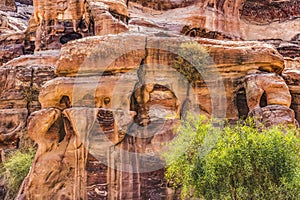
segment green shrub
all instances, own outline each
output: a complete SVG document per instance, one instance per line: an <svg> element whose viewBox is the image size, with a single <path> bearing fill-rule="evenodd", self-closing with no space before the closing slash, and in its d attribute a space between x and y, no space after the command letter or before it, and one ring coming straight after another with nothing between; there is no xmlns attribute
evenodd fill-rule
<svg viewBox="0 0 300 200"><path fill-rule="evenodd" d="M180 187L182 198L200 197L202 199L291 199L300 199L300 140L297 136L298 132L292 128L274 127L260 131L255 127L251 121L233 126L228 125L222 126L216 126L216 123L202 117L196 119L190 117L187 121L179 127L176 138L167 146L168 148L163 155L168 166L166 170L166 179L176 187Z"/></svg>
<svg viewBox="0 0 300 200"><path fill-rule="evenodd" d="M33 160L34 159L35 151L32 147L28 149L24 150L18 150L12 153L7 160L3 163L2 170L2 175L4 176L6 183L8 193L15 195L18 191L18 190L29 171Z"/></svg>

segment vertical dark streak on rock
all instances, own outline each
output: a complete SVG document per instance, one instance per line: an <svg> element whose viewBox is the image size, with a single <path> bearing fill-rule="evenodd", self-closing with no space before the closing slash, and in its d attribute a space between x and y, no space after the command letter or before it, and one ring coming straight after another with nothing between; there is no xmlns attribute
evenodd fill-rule
<svg viewBox="0 0 300 200"><path fill-rule="evenodd" d="M30 94L28 94L30 99L34 97L31 97L31 95L35 95L33 93L34 77L34 67L32 67L31 70L30 84L30 88L28 89L28 93ZM28 99L26 103L26 108L28 113L26 118L25 127L27 127L28 121L28 119L31 113L30 108L32 102Z"/></svg>

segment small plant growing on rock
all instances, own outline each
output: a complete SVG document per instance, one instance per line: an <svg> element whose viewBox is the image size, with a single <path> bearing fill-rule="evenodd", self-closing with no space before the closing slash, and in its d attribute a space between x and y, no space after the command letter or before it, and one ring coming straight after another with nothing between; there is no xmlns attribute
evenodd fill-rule
<svg viewBox="0 0 300 200"><path fill-rule="evenodd" d="M27 103L30 103L34 101L35 99L36 101L39 94L40 90L37 86L32 86L23 90L24 101Z"/></svg>
<svg viewBox="0 0 300 200"><path fill-rule="evenodd" d="M35 149L31 148L23 150L18 150L12 153L11 154L6 161L4 161L1 172L4 177L6 183L8 195L11 196L15 196L17 193L23 181L29 172L32 163L34 158L35 153Z"/></svg>
<svg viewBox="0 0 300 200"><path fill-rule="evenodd" d="M209 73L209 68L205 68L205 66L211 65L212 61L208 53L208 49L195 42L189 42L185 43L182 43L179 50L178 55L175 59L174 61L174 65L173 67L183 75L190 81L193 82L196 80L201 80L202 78L200 73Z"/></svg>
<svg viewBox="0 0 300 200"><path fill-rule="evenodd" d="M234 200L239 199L287 199L296 200L300 199L300 140L295 129L283 127L273 127L260 131L255 127L253 122L241 123L234 126L226 125L222 127L213 126L210 120L202 118L198 119L190 119L178 128L178 135L169 145L164 157L167 163L166 178L176 188L180 188L181 192L182 198L188 199L196 197L203 199L230 199Z"/></svg>

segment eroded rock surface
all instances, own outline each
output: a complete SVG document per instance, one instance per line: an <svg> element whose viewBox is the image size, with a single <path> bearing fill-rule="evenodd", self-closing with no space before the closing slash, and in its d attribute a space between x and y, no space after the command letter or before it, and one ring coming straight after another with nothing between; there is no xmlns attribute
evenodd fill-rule
<svg viewBox="0 0 300 200"><path fill-rule="evenodd" d="M246 19L248 21L256 23L263 24L270 23L276 21L281 21L291 20L291 19L300 17L300 2L296 0L284 1L280 1L272 0L266 1L258 0L260 1L252 0L247 0L244 4L241 12L242 18Z"/></svg>
<svg viewBox="0 0 300 200"><path fill-rule="evenodd" d="M255 122L258 122L262 124L266 127L270 127L276 125L281 125L299 127L299 125L296 119L295 120L295 115L294 110L291 109L285 106L277 105L267 105L269 106L261 107L263 108L258 107L253 110L249 115L255 119Z"/></svg>
<svg viewBox="0 0 300 200"><path fill-rule="evenodd" d="M5 11L15 11L17 10L15 2L15 0L4 0L0 2L0 10Z"/></svg>
<svg viewBox="0 0 300 200"><path fill-rule="evenodd" d="M292 125L298 128L299 124L295 118L294 110L290 109L291 101L292 97L290 93L289 87L282 77L276 74L268 73L262 73L258 74L252 74L245 77L245 87L249 112L248 116L254 117L255 121L259 122L268 127L275 125Z"/></svg>
<svg viewBox="0 0 300 200"><path fill-rule="evenodd" d="M297 1L271 1L265 2L256 0L216 1L190 1L90 0L86 1L46 0L33 0L33 16L20 5L31 5L31 0L17 0L18 13L8 12L1 12L0 63L0 116L5 119L0 122L0 142L2 149L16 148L21 144L20 137L27 125L29 137L38 144L38 150L30 172L21 189L17 199L177 199L163 178L164 164L159 155L167 142L171 141L174 136L174 129L189 112L221 118L228 118L232 122L254 115L259 121L267 126L282 124L290 124L297 125L295 118L299 120L299 40L297 29L291 28L283 35L283 27L298 27ZM11 17L25 16L21 24ZM243 39L262 40L260 41L239 41ZM251 17L253 12L257 12L256 18ZM276 6L284 13L277 12ZM266 10L269 5L272 13Z"/></svg>
<svg viewBox="0 0 300 200"><path fill-rule="evenodd" d="M286 68L283 73L283 77L289 88L290 92L292 96L292 100L291 107L295 112L296 118L299 123L300 119L300 113L299 115L300 107L300 89L299 85L300 75L300 62L299 58L295 59L287 59L286 62Z"/></svg>
<svg viewBox="0 0 300 200"><path fill-rule="evenodd" d="M154 36L123 34L116 37L113 36L108 39L105 37L97 37L81 40L76 43L71 43L62 49L61 55L56 73L60 76L73 76L77 74L82 76L94 74L114 74L130 72L134 72L139 69L141 63L150 65L149 69L153 71L152 76L158 76L159 68L163 66L171 66L170 70L174 69L173 75L169 76L170 79L178 79L178 74L176 75L175 71L187 76L185 80L192 81L194 85L198 85L198 88L194 88L195 93L202 93L198 97L201 110L211 115L213 107L215 113L222 113L223 108L219 108L218 103L212 104L209 90L209 86L215 85L217 80L209 80L209 76L214 72L226 87L226 92L222 90L226 103L224 105L227 110L226 117L230 119L236 119L238 115L235 102L236 92L241 88L240 83L242 78L249 73L259 70L280 74L284 66L284 61L282 57L272 46L257 42L217 42L213 40L203 39L197 39L194 44L189 44L184 38L170 37L163 39ZM184 51L189 51L196 46L199 48L197 53L206 57L200 62L211 62L208 67L201 69L204 77L188 74L193 73L197 74L197 70L191 69L184 62L180 61L175 53L185 55ZM87 48L79 49L75 48L78 45ZM187 56L185 59L196 59ZM147 76L148 80L152 80L151 76ZM187 66L181 68L177 65ZM193 82L194 78L199 80ZM163 50L155 50L160 48Z"/></svg>
<svg viewBox="0 0 300 200"><path fill-rule="evenodd" d="M70 1L62 0L53 2L45 0L39 1L35 0L34 3L35 10L34 15L35 22L31 22L38 25L36 32L36 37L35 44L36 50L55 49L59 49L61 46L69 41L92 35L98 35L115 34L126 31L128 30L127 25L128 14L126 2L122 0L114 1L96 1L98 0L90 1Z"/></svg>
<svg viewBox="0 0 300 200"><path fill-rule="evenodd" d="M263 115L261 121L269 126L280 122L296 124L293 111L289 109L291 98L288 87L280 75L284 68L284 59L272 46L257 42L225 42L206 39L195 39L192 43L188 37L162 37L132 33L125 33L117 35L85 38L66 44L61 50L56 71L58 77L44 84L39 95L42 110L32 114L29 124L29 135L39 146L36 160L20 194L20 198L29 199L36 199L50 196L51 198L116 199L171 198L171 194L162 178L163 170L163 162L158 154L164 149L164 144L174 137L173 129L188 112L228 118L234 121L240 117L238 105L242 99L240 92L244 89L244 105L252 114L258 107ZM253 94L260 89L266 93L267 106L262 108L257 105L263 93ZM49 159L55 168L40 168ZM68 175L65 179L58 175L57 170L63 170ZM50 184L45 191L42 185L45 181ZM247 85L243 85L246 75ZM186 52L193 52L192 56ZM247 108L246 95L248 100Z"/></svg>
<svg viewBox="0 0 300 200"><path fill-rule="evenodd" d="M31 14L33 13L33 6L27 6L22 4L18 4L18 12L5 12L0 10L0 66L7 62L24 54L28 53L27 49L26 40L26 35L24 32L27 28L27 24Z"/></svg>
<svg viewBox="0 0 300 200"><path fill-rule="evenodd" d="M271 44L275 46L279 53L285 57L295 58L300 57L300 40L296 34L295 36L287 41L281 39L265 40L263 41L270 44Z"/></svg>
<svg viewBox="0 0 300 200"><path fill-rule="evenodd" d="M272 73L268 74L255 74L249 75L245 77L245 86L247 97L247 101L250 112L251 112L256 108L260 107L261 98L265 92L267 105L281 105L286 107L290 107L291 101L291 97L288 86L286 84L282 77L276 74L270 74Z"/></svg>
<svg viewBox="0 0 300 200"><path fill-rule="evenodd" d="M3 149L15 148L22 145L23 141L18 141L22 138L26 138L27 131L25 129L29 115L33 112L41 108L38 98L39 92L42 85L49 80L55 78L54 72L56 59L55 56L47 56L38 55L34 56L24 56L7 63L0 68L0 110L1 114L0 135Z"/></svg>
<svg viewBox="0 0 300 200"><path fill-rule="evenodd" d="M17 148L19 144L19 137L21 133L25 127L26 123L26 120L28 116L28 112L27 109L21 108L19 109L0 109L0 115L1 119L0 126L1 127L0 132L0 141L1 149L4 149Z"/></svg>

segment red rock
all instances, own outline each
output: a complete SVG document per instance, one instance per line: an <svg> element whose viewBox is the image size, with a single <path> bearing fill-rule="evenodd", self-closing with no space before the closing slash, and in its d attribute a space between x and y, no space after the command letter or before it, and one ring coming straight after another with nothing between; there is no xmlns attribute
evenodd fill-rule
<svg viewBox="0 0 300 200"><path fill-rule="evenodd" d="M0 2L0 10L5 11L13 11L13 12L17 11L16 4L15 5L15 0L4 0Z"/></svg>
<svg viewBox="0 0 300 200"><path fill-rule="evenodd" d="M278 125L282 125L289 126L291 125L298 128L300 126L299 125L295 118L295 114L293 110L285 106L275 105L268 105L268 106L260 108L256 108L252 111L248 115L254 118L256 122L262 123L265 127L269 127Z"/></svg>
<svg viewBox="0 0 300 200"><path fill-rule="evenodd" d="M22 132L26 125L26 121L28 116L28 112L27 109L21 108L23 109L0 109L0 119L1 117L0 126L0 143L1 149L6 149L15 148L17 147L19 142L18 139L21 132Z"/></svg>
<svg viewBox="0 0 300 200"><path fill-rule="evenodd" d="M18 137L8 138L25 126L27 117L30 115L27 126L29 137L38 144L38 150L30 172L23 184L17 199L171 199L173 194L163 179L164 164L159 155L167 142L171 141L174 136L174 128L189 112L236 121L247 116L254 116L267 126L282 124L290 124L297 125L295 118L299 119L299 63L297 59L285 58L275 49L287 44L288 48L282 48L280 52L286 56L297 57L297 49L290 48L290 44L298 45L295 30L291 30L286 37L294 39L288 43L277 40L278 33L282 28L275 29L276 34L267 32L275 24L262 25L258 36L252 23L245 30L245 17L252 22L249 7L254 1L197 1L167 0L132 1L116 0L67 1L63 0L34 0L35 11L24 34L23 25L13 30L7 25L0 30L6 33L21 32L17 34L2 35L0 41L1 53L4 65L0 69L0 115L8 116L0 125L3 148L15 148ZM265 5L270 5L273 12L275 4L285 5L290 3L256 1L254 8L263 15L268 13ZM273 37L277 46L272 46L273 42L241 41L241 31L243 37L254 40L266 37ZM32 53L35 49L35 54L14 58L22 54ZM276 21L280 13L274 12ZM256 19L268 21L269 17ZM7 47L15 54L8 54ZM5 20L12 16L5 15ZM297 24L297 19L290 22ZM297 16L296 12L289 15Z"/></svg>
<svg viewBox="0 0 300 200"><path fill-rule="evenodd" d="M283 106L290 107L291 101L291 96L289 90L289 89L283 78L276 74L268 73L269 74L266 73L262 74L252 74L245 77L245 86L248 106L251 113L254 109L260 107L260 102L263 95L265 92L266 97L267 105L279 105Z"/></svg>
<svg viewBox="0 0 300 200"><path fill-rule="evenodd" d="M289 88L292 98L291 108L295 111L295 115L298 122L300 122L300 89L299 85L300 77L300 62L299 58L297 59L286 59L285 61L286 65L286 69L283 72L283 77Z"/></svg>

